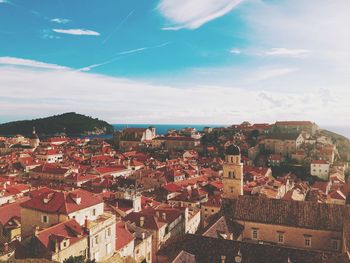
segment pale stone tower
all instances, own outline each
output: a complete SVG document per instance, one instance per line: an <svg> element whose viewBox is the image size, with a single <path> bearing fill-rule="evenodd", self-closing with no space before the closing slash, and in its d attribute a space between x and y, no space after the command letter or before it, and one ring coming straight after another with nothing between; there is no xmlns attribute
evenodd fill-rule
<svg viewBox="0 0 350 263"><path fill-rule="evenodd" d="M243 164L241 163L241 159L240 150L238 146L232 144L226 148L225 153L225 160L223 166L223 184L224 198L229 199L237 199L239 195L243 195Z"/></svg>
<svg viewBox="0 0 350 263"><path fill-rule="evenodd" d="M33 149L34 147L34 149L38 147L40 143L40 140L37 134L36 133L35 127L33 127L33 131L31 135L30 137L29 135L29 144Z"/></svg>

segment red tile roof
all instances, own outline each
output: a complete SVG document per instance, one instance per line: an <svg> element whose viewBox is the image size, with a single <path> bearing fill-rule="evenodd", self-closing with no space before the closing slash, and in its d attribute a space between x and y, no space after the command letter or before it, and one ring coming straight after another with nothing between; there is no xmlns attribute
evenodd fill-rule
<svg viewBox="0 0 350 263"><path fill-rule="evenodd" d="M45 193L39 195L34 197L30 200L21 204L22 207L36 210L43 211L49 213L56 213L67 214L86 208L99 204L103 202L102 198L90 192L80 189L70 192L61 192L53 191ZM82 198L80 203L75 202L73 199L74 195L77 195Z"/></svg>
<svg viewBox="0 0 350 263"><path fill-rule="evenodd" d="M72 245L77 242L81 240L87 236L87 234L79 224L73 219L70 220L51 227L39 232L36 237L41 243L44 247L50 250L54 250L53 242L51 241L59 241L59 242L65 239L69 239L69 245Z"/></svg>
<svg viewBox="0 0 350 263"><path fill-rule="evenodd" d="M59 165L55 164L45 164L43 165L38 166L31 170L32 172L41 173L58 174L64 174L68 172L70 170L66 168L61 168Z"/></svg>
<svg viewBox="0 0 350 263"><path fill-rule="evenodd" d="M125 222L121 221L116 224L116 250L120 250L134 240L134 237L127 228L125 224Z"/></svg>
<svg viewBox="0 0 350 263"><path fill-rule="evenodd" d="M27 197L26 197L16 200L16 202L2 206L0 208L0 223L4 226L7 222L13 218L20 218L20 208L21 210L20 204L28 200L29 198Z"/></svg>

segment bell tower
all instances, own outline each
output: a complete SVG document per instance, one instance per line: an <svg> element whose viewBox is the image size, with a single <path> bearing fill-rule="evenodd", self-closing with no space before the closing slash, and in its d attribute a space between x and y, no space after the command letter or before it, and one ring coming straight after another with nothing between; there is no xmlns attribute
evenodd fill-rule
<svg viewBox="0 0 350 263"><path fill-rule="evenodd" d="M32 133L29 137L29 144L33 149L34 147L34 149L38 147L40 143L40 140L37 134L36 133L35 127L33 127L33 129Z"/></svg>
<svg viewBox="0 0 350 263"><path fill-rule="evenodd" d="M240 150L238 146L232 144L226 148L225 153L225 160L223 166L223 190L224 192L223 197L227 199L237 199L239 195L243 195L243 165L241 162L241 157Z"/></svg>

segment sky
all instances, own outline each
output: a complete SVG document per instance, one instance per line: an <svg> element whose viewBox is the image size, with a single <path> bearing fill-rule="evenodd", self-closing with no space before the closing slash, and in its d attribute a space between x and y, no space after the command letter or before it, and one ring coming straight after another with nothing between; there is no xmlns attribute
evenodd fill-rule
<svg viewBox="0 0 350 263"><path fill-rule="evenodd" d="M350 15L350 1L346 0L133 0L0 0L0 122L41 117L73 111L102 119L111 123L194 124L232 124L248 120L252 122L273 122L277 120L312 120L321 125L348 125L350 89Z"/></svg>

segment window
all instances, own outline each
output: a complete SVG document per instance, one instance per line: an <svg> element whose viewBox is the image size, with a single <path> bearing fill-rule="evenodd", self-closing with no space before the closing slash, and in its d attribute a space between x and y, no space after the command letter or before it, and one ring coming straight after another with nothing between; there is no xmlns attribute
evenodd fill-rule
<svg viewBox="0 0 350 263"><path fill-rule="evenodd" d="M110 237L111 235L111 228L108 228L107 231L107 237Z"/></svg>
<svg viewBox="0 0 350 263"><path fill-rule="evenodd" d="M331 242L331 248L336 251L340 250L339 249L339 242L340 244L339 240L335 239L332 239Z"/></svg>
<svg viewBox="0 0 350 263"><path fill-rule="evenodd" d="M214 209L210 210L213 212L211 213L214 213Z"/></svg>
<svg viewBox="0 0 350 263"><path fill-rule="evenodd" d="M253 240L257 240L258 238L258 229L252 229L252 238Z"/></svg>
<svg viewBox="0 0 350 263"><path fill-rule="evenodd" d="M92 211L92 215L95 216L96 214L96 209L93 209Z"/></svg>
<svg viewBox="0 0 350 263"><path fill-rule="evenodd" d="M65 240L63 243L63 247L64 249L67 245L67 242Z"/></svg>
<svg viewBox="0 0 350 263"><path fill-rule="evenodd" d="M304 246L307 247L311 247L311 236L309 236L305 235L304 238Z"/></svg>
<svg viewBox="0 0 350 263"><path fill-rule="evenodd" d="M99 242L98 237L98 236L97 234L94 238L94 243L97 244L99 243L98 240Z"/></svg>
<svg viewBox="0 0 350 263"><path fill-rule="evenodd" d="M235 178L234 171L229 171L228 176L230 179L234 179Z"/></svg>
<svg viewBox="0 0 350 263"><path fill-rule="evenodd" d="M280 232L278 232L277 235L277 242L283 244L284 242L284 233Z"/></svg>
<svg viewBox="0 0 350 263"><path fill-rule="evenodd" d="M234 193L234 187L230 187L230 192L233 193Z"/></svg>
<svg viewBox="0 0 350 263"><path fill-rule="evenodd" d="M43 215L42 218L42 222L45 223L49 223L49 219L47 215Z"/></svg>

